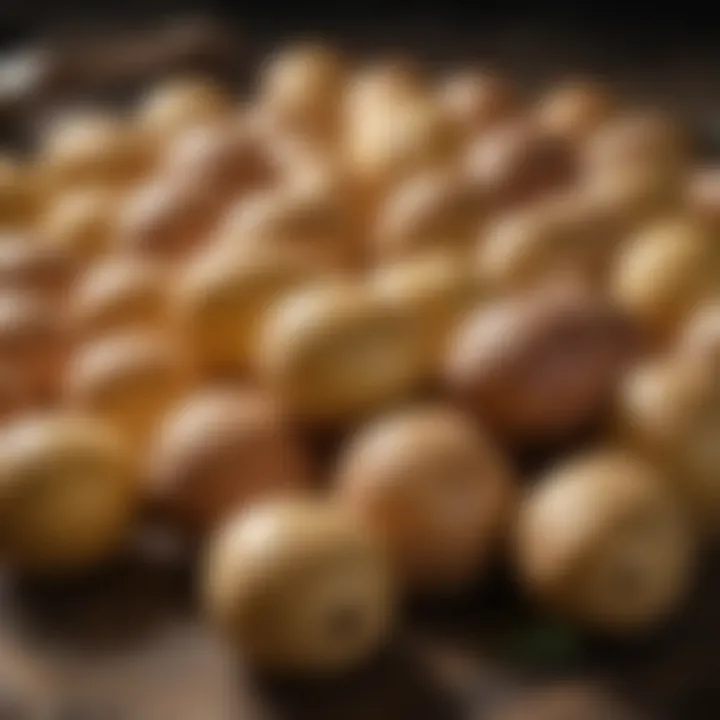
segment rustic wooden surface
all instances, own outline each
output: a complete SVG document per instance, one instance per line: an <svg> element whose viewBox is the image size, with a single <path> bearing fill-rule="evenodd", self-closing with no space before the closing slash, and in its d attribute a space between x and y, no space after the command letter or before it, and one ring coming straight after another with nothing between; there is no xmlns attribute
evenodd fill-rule
<svg viewBox="0 0 720 720"><path fill-rule="evenodd" d="M720 557L710 552L688 604L669 625L648 639L615 645L578 635L574 630L530 613L502 577L455 600L415 603L404 612L404 625L377 659L349 676L325 682L303 683L249 676L239 661L199 620L192 601L192 580L185 560L161 540L140 540L126 556L92 576L61 584L39 583L3 575L0 584L0 720L284 720L488 720L535 687L578 682L609 691L647 720L717 720L720 716ZM711 144L720 121L720 104L712 93L720 62L692 48L656 57L621 58L585 38L517 27L483 37L443 43L431 23L413 27L404 45L439 66L461 59L488 61L522 78L529 90L572 69L607 76L628 96L681 108ZM394 47L398 40L389 29L386 38L375 39L374 47ZM595 720L581 713L547 720ZM618 720L615 710L597 720ZM255 53L261 51L263 37L256 37ZM526 720L546 720L533 712ZM437 53L438 45L454 50Z"/></svg>

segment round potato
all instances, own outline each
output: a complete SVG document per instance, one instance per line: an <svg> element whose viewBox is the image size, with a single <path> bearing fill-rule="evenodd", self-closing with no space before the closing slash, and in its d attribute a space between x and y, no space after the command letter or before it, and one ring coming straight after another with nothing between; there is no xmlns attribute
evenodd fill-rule
<svg viewBox="0 0 720 720"><path fill-rule="evenodd" d="M423 372L423 357L415 329L405 313L391 308L359 284L341 280L319 283L286 296L267 315L260 333L257 352L258 372L292 410L308 419L320 422L347 420L377 409L405 395L416 386Z"/></svg>
<svg viewBox="0 0 720 720"><path fill-rule="evenodd" d="M278 406L261 393L252 390L202 390L180 401L165 418L154 441L150 461L151 495L164 515L181 528L192 533L206 533L231 514L260 498L280 493L289 493L301 490L309 485L309 462Z"/></svg>
<svg viewBox="0 0 720 720"><path fill-rule="evenodd" d="M568 615L598 631L616 634L630 634L647 630L675 609L689 583L693 563L694 539L685 514L654 469L641 460L618 451L603 451L567 460L541 480L521 504L517 525L517 567L521 581L528 593L547 606Z"/></svg>
<svg viewBox="0 0 720 720"><path fill-rule="evenodd" d="M393 593L385 561L375 542L351 514L325 501L295 499L261 503L240 514L220 530L210 549L205 571L204 594L209 615L255 666L281 673L289 672L315 675L335 673L363 661L377 649L385 639L393 613Z"/></svg>
<svg viewBox="0 0 720 720"><path fill-rule="evenodd" d="M111 255L95 261L73 286L68 305L68 321L70 330L75 337L90 339L124 330L160 328L168 319L168 278L164 268L157 262L143 257L123 255Z"/></svg>
<svg viewBox="0 0 720 720"><path fill-rule="evenodd" d="M148 446L152 432L166 412L191 386L191 375L186 357L177 346L159 333L129 332L108 336L87 344L77 351L68 368L65 380L65 399L69 405L102 418L115 427L133 446L143 452Z"/></svg>
<svg viewBox="0 0 720 720"><path fill-rule="evenodd" d="M63 411L52 411L41 414L26 416L3 428L0 444L0 552L11 566L32 573L50 574L80 570L103 559L116 550L129 529L138 506L139 490L137 476L128 452L113 431L95 418Z"/></svg>
<svg viewBox="0 0 720 720"><path fill-rule="evenodd" d="M556 290L545 289L508 299L478 310L464 320L450 344L445 365L447 383L460 402L484 419L491 431L512 443L533 445L560 442L593 425L602 419L634 350L634 332L626 317L597 294L572 287L561 286Z"/></svg>
<svg viewBox="0 0 720 720"><path fill-rule="evenodd" d="M337 477L339 497L357 512L384 541L399 575L411 587L432 591L455 590L471 581L489 559L506 527L513 494L511 473L505 461L489 440L462 414L448 407L439 405L416 407L397 411L374 421L355 436L341 455Z"/></svg>

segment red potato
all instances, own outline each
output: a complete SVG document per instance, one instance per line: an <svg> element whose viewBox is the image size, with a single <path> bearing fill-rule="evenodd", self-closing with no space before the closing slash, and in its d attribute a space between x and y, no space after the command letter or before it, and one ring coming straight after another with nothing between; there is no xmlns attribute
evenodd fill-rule
<svg viewBox="0 0 720 720"><path fill-rule="evenodd" d="M490 431L513 444L543 445L563 441L601 420L612 401L622 375L635 353L636 343L634 328L625 316L598 294L571 286L562 286L510 298L472 313L462 322L450 344L446 357L445 376L447 384L461 403L482 418Z"/></svg>

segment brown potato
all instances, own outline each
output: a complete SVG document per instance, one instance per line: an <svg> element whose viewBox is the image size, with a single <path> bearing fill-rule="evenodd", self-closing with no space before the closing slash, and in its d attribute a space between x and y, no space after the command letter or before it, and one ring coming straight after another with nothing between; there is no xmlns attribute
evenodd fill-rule
<svg viewBox="0 0 720 720"><path fill-rule="evenodd" d="M13 567L39 573L54 573L81 569L102 560L115 550L130 527L139 499L137 477L127 451L115 434L98 419L65 411L53 411L16 420L3 429L0 446L0 553Z"/></svg>
<svg viewBox="0 0 720 720"><path fill-rule="evenodd" d="M488 560L508 522L513 492L510 470L490 441L464 415L449 407L438 405L414 407L394 412L374 421L355 436L341 455L337 477L339 497L352 508L383 538L399 575L408 585L427 590L454 590L470 581Z"/></svg>
<svg viewBox="0 0 720 720"><path fill-rule="evenodd" d="M280 252L287 250L294 254L304 253L308 260L319 266L333 269L350 268L356 263L360 250L352 222L351 208L344 202L345 198L324 187L300 184L268 190L252 195L232 207L220 224L217 234L219 242L237 248L270 247Z"/></svg>
<svg viewBox="0 0 720 720"><path fill-rule="evenodd" d="M224 518L260 498L281 492L294 492L310 485L308 461L278 407L260 392L241 390L206 390L182 400L165 418L153 443L150 465L151 494L162 512L180 527L194 533L204 533L218 525Z"/></svg>
<svg viewBox="0 0 720 720"><path fill-rule="evenodd" d="M159 178L141 186L129 196L120 211L116 239L122 251L135 252L159 259L174 261L182 260L207 241L217 222L218 217L217 198L207 195L204 188L195 186L186 179Z"/></svg>
<svg viewBox="0 0 720 720"><path fill-rule="evenodd" d="M138 256L111 255L94 262L74 285L70 296L68 310L68 322L71 331L76 338L96 338L101 335L134 328L141 329L159 328L167 319L167 292L168 278L162 266L151 260Z"/></svg>
<svg viewBox="0 0 720 720"><path fill-rule="evenodd" d="M535 125L523 118L503 124L491 132L481 134L467 149L464 160L464 169L467 176L481 194L488 208L497 209L519 204L565 187L572 181L575 171L573 154L569 145L557 138L541 133Z"/></svg>
<svg viewBox="0 0 720 720"><path fill-rule="evenodd" d="M166 177L192 177L192 182L202 184L206 192L222 199L238 198L249 191L269 185L277 174L264 144L244 122L234 121L193 127L179 134L169 145L163 156L159 172Z"/></svg>
<svg viewBox="0 0 720 720"><path fill-rule="evenodd" d="M241 514L219 532L210 549L205 575L204 592L208 614L239 647L252 664L273 671L321 675L338 672L363 661L376 650L385 639L393 613L394 598L384 559L373 540L350 514L328 502L298 499L262 503Z"/></svg>
<svg viewBox="0 0 720 720"><path fill-rule="evenodd" d="M374 243L376 253L381 260L392 259L435 248L468 249L474 238L484 214L483 197L468 183L456 173L435 170L418 175L401 184L380 205L376 221Z"/></svg>
<svg viewBox="0 0 720 720"><path fill-rule="evenodd" d="M205 78L186 76L171 80L152 89L143 99L137 111L136 122L141 132L160 143L166 142L171 139L178 133L191 127L213 123L230 117L234 110L232 99L215 83Z"/></svg>
<svg viewBox="0 0 720 720"><path fill-rule="evenodd" d="M483 418L491 431L512 442L534 444L552 443L569 437L600 420L612 399L622 373L633 354L635 338L628 320L599 295L573 287L560 286L557 290L541 290L508 299L477 311L464 320L450 345L446 361L446 382L461 402Z"/></svg>
<svg viewBox="0 0 720 720"><path fill-rule="evenodd" d="M48 128L40 151L40 169L51 187L64 191L73 186L98 185L113 187L124 187L138 180L148 172L153 162L153 152L144 137L116 118L96 113L85 113L57 118Z"/></svg>
<svg viewBox="0 0 720 720"><path fill-rule="evenodd" d="M642 229L621 248L616 260L612 278L612 292L617 301L638 319L657 339L663 340L675 333L682 322L701 302L717 293L720 286L720 246L704 227L694 220L680 217L656 222Z"/></svg>
<svg viewBox="0 0 720 720"><path fill-rule="evenodd" d="M324 142L336 141L339 130L341 103L345 79L344 63L337 53L326 47L315 44L304 44L286 48L269 58L261 73L259 93L259 102L263 105L272 121L284 131Z"/></svg>
<svg viewBox="0 0 720 720"><path fill-rule="evenodd" d="M159 333L129 331L96 340L80 348L72 359L65 378L65 400L71 406L91 413L116 427L132 445L133 449L145 450L150 441L150 435L167 410L189 389L192 380L186 357L176 345Z"/></svg>
<svg viewBox="0 0 720 720"><path fill-rule="evenodd" d="M117 193L101 186L70 191L59 196L42 216L38 231L39 239L73 258L80 263L93 259L108 249L116 224L119 199Z"/></svg>
<svg viewBox="0 0 720 720"><path fill-rule="evenodd" d="M670 481L694 513L713 531L720 527L720 447L718 440L720 429L720 388L717 365L696 362L697 358L681 358L639 367L629 376L624 386L621 408L621 425L624 437L638 449L662 466Z"/></svg>
<svg viewBox="0 0 720 720"><path fill-rule="evenodd" d="M424 352L428 372L432 374L438 370L445 353L447 343L461 318L484 298L484 287L471 263L467 262L464 256L449 252L437 251L426 253L378 268L369 280L377 296L396 310L405 313L417 329Z"/></svg>
<svg viewBox="0 0 720 720"><path fill-rule="evenodd" d="M16 377L28 402L38 404L54 401L59 393L60 380L67 351L67 339L54 307L47 301L33 294L7 292L0 294L0 363Z"/></svg>
<svg viewBox="0 0 720 720"><path fill-rule="evenodd" d="M264 315L274 303L285 294L318 274L317 268L302 254L292 249L280 249L260 245L249 248L212 247L189 264L173 289L173 312L178 325L201 369L206 372L245 371L250 366L258 329L262 324Z"/></svg>
<svg viewBox="0 0 720 720"><path fill-rule="evenodd" d="M495 74L486 72L464 71L447 77L440 86L437 100L462 136L467 137L476 136L508 120L517 114L520 105L517 89L505 79Z"/></svg>
<svg viewBox="0 0 720 720"><path fill-rule="evenodd" d="M694 540L686 516L653 467L630 455L605 450L567 460L548 474L528 495L521 506L517 526L517 561L520 578L527 592L542 603L601 632L627 634L644 631L659 622L676 607L688 585L693 561Z"/></svg>
<svg viewBox="0 0 720 720"><path fill-rule="evenodd" d="M609 119L613 110L613 103L607 90L599 83L589 81L577 80L564 83L542 98L536 110L536 120L542 130L552 135L567 139L574 143L583 142Z"/></svg>
<svg viewBox="0 0 720 720"><path fill-rule="evenodd" d="M260 332L256 358L260 375L291 410L308 419L319 422L350 419L379 408L407 394L417 385L424 368L424 360L415 329L405 313L390 308L361 285L340 280L319 283L286 296L267 315Z"/></svg>

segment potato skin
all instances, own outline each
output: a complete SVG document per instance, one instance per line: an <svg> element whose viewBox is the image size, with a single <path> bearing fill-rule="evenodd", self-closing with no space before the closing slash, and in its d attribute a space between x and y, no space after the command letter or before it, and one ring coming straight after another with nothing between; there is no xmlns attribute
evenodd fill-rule
<svg viewBox="0 0 720 720"><path fill-rule="evenodd" d="M203 535L217 526L226 518L257 499L273 494L294 492L310 486L309 461L278 406L262 393L250 390L208 389L186 397L172 408L161 424L153 442L150 458L150 494L161 513L179 528L193 535Z"/></svg>
<svg viewBox="0 0 720 720"><path fill-rule="evenodd" d="M138 506L139 497L137 473L127 449L113 430L94 418L62 410L30 415L13 421L4 428L0 442L0 551L12 566L20 570L43 574L65 573L83 569L103 559L115 550L128 530Z"/></svg>
<svg viewBox="0 0 720 720"><path fill-rule="evenodd" d="M477 311L463 321L450 344L446 358L445 375L447 385L461 403L483 419L490 430L509 442L529 445L561 442L600 419L612 398L622 374L633 354L635 337L632 326L624 315L598 295L570 286L561 286L507 299Z"/></svg>
<svg viewBox="0 0 720 720"><path fill-rule="evenodd" d="M548 607L602 633L625 635L644 632L663 620L677 605L688 587L694 559L695 538L686 514L653 466L623 451L606 450L568 459L547 474L529 493L521 505L516 529L516 560L520 581L530 595Z"/></svg>
<svg viewBox="0 0 720 720"><path fill-rule="evenodd" d="M333 279L289 294L268 313L259 334L255 356L258 375L284 402L292 413L312 423L323 424L355 420L406 396L416 388L423 375L424 365L423 352L416 329L408 320L407 314L380 301L366 286L343 279Z"/></svg>
<svg viewBox="0 0 720 720"><path fill-rule="evenodd" d="M237 516L220 529L210 546L205 567L203 588L206 609L210 617L240 649L252 666L269 671L316 676L334 674L366 660L384 642L394 610L393 588L383 555L376 542L354 518L333 503L308 499L287 499L260 503Z"/></svg>
<svg viewBox="0 0 720 720"><path fill-rule="evenodd" d="M720 248L705 226L693 218L675 217L653 223L640 230L621 247L616 257L611 276L611 291L617 302L636 318L658 342L666 342L672 339L685 319L701 304L717 294L720 283Z"/></svg>
<svg viewBox="0 0 720 720"><path fill-rule="evenodd" d="M384 540L399 575L409 588L430 591L456 590L470 582L488 561L507 527L514 494L512 473L505 460L489 439L465 416L447 405L414 406L382 416L357 432L341 455L337 472L339 498L357 512Z"/></svg>
<svg viewBox="0 0 720 720"><path fill-rule="evenodd" d="M669 485L675 489L679 499L699 521L699 525L714 533L720 528L720 488L717 481L720 457L717 440L717 430L720 419L720 397L718 393L718 365L701 355L683 354L657 361L649 362L633 369L624 382L619 415L620 434L624 441L665 469Z"/></svg>

